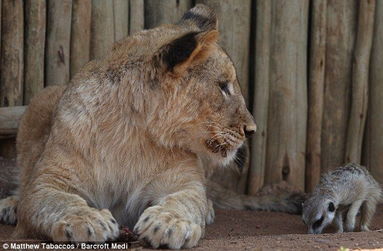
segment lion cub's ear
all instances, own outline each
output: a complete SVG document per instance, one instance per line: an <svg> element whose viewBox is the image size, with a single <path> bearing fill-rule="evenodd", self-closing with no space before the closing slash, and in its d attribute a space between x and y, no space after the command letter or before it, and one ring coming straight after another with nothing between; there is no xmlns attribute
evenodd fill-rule
<svg viewBox="0 0 383 251"><path fill-rule="evenodd" d="M160 67L164 67L166 71L176 76L180 76L191 66L203 62L209 55L218 38L218 30L210 30L212 31L200 32L191 32L184 35L172 41L161 48L156 56L158 62Z"/></svg>

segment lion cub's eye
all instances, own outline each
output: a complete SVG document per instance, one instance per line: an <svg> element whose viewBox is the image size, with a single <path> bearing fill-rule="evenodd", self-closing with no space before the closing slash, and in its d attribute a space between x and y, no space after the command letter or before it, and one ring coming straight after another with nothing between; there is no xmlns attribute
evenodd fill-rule
<svg viewBox="0 0 383 251"><path fill-rule="evenodd" d="M227 82L220 82L219 85L220 88L223 93L227 95L231 95L230 89L229 87L229 83Z"/></svg>

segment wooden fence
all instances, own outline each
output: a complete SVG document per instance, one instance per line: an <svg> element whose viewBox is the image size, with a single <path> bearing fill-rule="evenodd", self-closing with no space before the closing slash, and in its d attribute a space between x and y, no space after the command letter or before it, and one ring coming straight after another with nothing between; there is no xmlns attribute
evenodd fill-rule
<svg viewBox="0 0 383 251"><path fill-rule="evenodd" d="M253 194L265 184L286 180L300 188L310 191L318 181L320 173L349 161L365 163L376 178L383 183L383 0L180 0L0 0L1 40L0 81L0 106L9 108L0 108L1 156L9 152L10 136L15 130L15 122L24 109L18 106L27 105L32 97L45 86L67 83L86 61L103 56L115 41L144 28L150 28L163 23L175 23L185 11L197 3L204 3L214 8L219 18L220 42L234 61L243 93L257 121L258 131L251 141L251 166L243 172L242 177L247 179L247 192Z"/></svg>

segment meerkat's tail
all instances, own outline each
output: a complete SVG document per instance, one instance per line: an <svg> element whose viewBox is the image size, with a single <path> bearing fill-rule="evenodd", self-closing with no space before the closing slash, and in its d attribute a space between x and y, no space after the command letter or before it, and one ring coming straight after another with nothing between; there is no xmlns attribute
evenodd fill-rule
<svg viewBox="0 0 383 251"><path fill-rule="evenodd" d="M208 196L213 202L216 207L223 209L249 210L260 211L268 211L283 212L293 214L300 214L302 210L302 204L305 200L305 196L303 193L295 192L281 192L277 193L263 194L252 196L249 195L239 194L231 190L227 189L216 183L212 181L208 181Z"/></svg>

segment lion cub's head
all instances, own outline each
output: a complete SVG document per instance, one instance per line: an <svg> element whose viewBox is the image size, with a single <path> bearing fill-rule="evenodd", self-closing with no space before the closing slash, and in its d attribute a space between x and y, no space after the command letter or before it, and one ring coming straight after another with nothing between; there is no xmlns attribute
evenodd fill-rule
<svg viewBox="0 0 383 251"><path fill-rule="evenodd" d="M117 54L125 53L128 57L127 62L120 62L131 68L127 75L139 72L140 81L130 80L130 89L132 93L132 103L137 105L135 109L146 114L147 130L158 143L170 147L179 147L210 159L221 164L229 162L234 156L237 150L245 140L246 136L255 132L256 126L251 115L247 109L238 82L235 69L232 62L226 53L217 43L218 36L216 16L212 10L203 5L198 5L186 13L177 25L164 25L157 28L140 32L115 46L115 50Z"/></svg>

